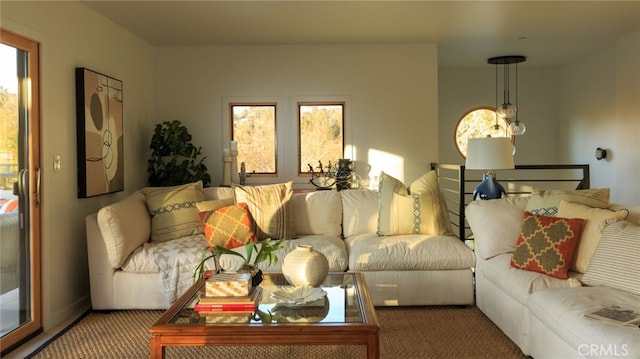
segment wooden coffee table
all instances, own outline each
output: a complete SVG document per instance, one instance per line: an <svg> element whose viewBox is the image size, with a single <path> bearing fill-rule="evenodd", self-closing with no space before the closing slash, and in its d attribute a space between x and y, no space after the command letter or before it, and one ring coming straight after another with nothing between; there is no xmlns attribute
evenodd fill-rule
<svg viewBox="0 0 640 359"><path fill-rule="evenodd" d="M240 323L212 323L224 318L201 316L198 312L192 311L193 304L198 301L200 290L204 285L204 280L198 281L175 302L149 330L151 334L151 358L163 358L166 346L252 345L366 345L367 358L379 358L379 325L362 273L330 273L321 287L328 293L323 304L300 308L283 308L270 298L270 293L288 284L281 273L265 273L263 282L259 285L263 288L263 294L256 315L249 315Z"/></svg>

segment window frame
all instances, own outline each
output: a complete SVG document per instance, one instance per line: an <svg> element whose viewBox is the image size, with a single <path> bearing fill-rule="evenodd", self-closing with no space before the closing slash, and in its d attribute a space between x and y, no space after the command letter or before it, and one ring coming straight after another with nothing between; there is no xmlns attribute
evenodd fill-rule
<svg viewBox="0 0 640 359"><path fill-rule="evenodd" d="M274 172L255 172L251 169L247 167L247 171L252 178L276 178L280 176L279 167L279 132L278 134L280 111L280 101L274 100L273 99L269 100L264 99L260 100L242 99L230 99L225 101L226 115L226 120L222 122L226 123L228 128L225 132L228 137L223 139L223 143L228 143L234 139L233 108L235 106L257 106L273 106L274 110L274 164ZM240 168L240 163L238 163L238 171ZM227 146L223 146L223 148L227 148Z"/></svg>
<svg viewBox="0 0 640 359"><path fill-rule="evenodd" d="M295 102L295 118L297 129L297 155L296 157L297 177L311 177L311 175L302 163L302 137L301 114L301 106L342 106L342 112L341 127L342 137L341 145L342 149L342 154L340 158L345 158L346 148L346 122L347 114L346 116L347 102L344 100L329 100L325 101L321 100L301 100Z"/></svg>
<svg viewBox="0 0 640 359"><path fill-rule="evenodd" d="M466 154L462 152L461 148L458 144L458 129L463 119L473 112L481 110L486 110L495 113L497 107L491 106L479 106L474 108L470 109L462 114L458 119L454 128L453 135L453 139L454 145L459 155L464 159L466 159ZM499 118L504 121L503 127L505 127L505 131L509 134L510 133L509 126L511 122L509 118ZM511 134L506 137L510 137L511 144L515 144L515 135Z"/></svg>

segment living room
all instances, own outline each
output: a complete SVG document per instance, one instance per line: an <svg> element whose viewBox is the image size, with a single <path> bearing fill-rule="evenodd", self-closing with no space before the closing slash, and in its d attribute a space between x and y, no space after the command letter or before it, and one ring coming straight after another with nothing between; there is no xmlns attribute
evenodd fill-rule
<svg viewBox="0 0 640 359"><path fill-rule="evenodd" d="M473 107L495 105L494 68L485 59L507 53L489 53L473 60L477 67L448 67L441 65L442 47L431 41L393 42L383 38L379 43L353 44L223 45L201 46L155 46L101 15L82 2L0 2L2 27L40 42L42 161L43 175L42 268L43 324L45 331L80 315L90 307L84 217L147 184L146 166L153 127L158 122L177 119L185 123L194 137L193 142L203 147L214 185L222 182L223 102L228 98L277 99L288 114L295 99L337 95L348 99L351 105L347 124L348 142L356 149L353 158L370 163L372 175L383 169L408 183L425 172L430 162L463 163L453 144L453 130L459 117ZM625 5L635 7L635 25L601 48L590 49L581 56L559 64L539 64L534 56L519 67L519 98L522 120L528 124L527 133L516 140L516 164L590 163L592 188L611 187L612 202L640 205L640 194L633 186L640 175L639 86L640 38L638 2ZM121 79L124 84L125 192L85 199L77 199L75 90L74 68L85 67ZM285 160L295 152L294 136L283 133L281 150ZM597 161L593 153L597 147L608 148L612 156L605 161ZM530 56L525 39L519 47L506 49ZM53 155L62 157L62 171L53 172ZM291 117L284 117L282 128L295 128ZM228 32L240 31L240 25L229 24ZM306 178L294 179L301 186L306 185ZM497 13L492 6L486 16ZM537 26L545 27L544 20L540 19ZM372 154L382 155L375 162ZM285 167L284 174L295 170Z"/></svg>

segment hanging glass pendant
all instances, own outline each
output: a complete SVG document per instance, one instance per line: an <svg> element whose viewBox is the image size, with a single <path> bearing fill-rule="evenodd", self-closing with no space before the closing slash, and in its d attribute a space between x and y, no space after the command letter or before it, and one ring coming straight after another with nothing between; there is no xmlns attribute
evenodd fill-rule
<svg viewBox="0 0 640 359"><path fill-rule="evenodd" d="M526 127L524 123L516 119L516 120L510 123L509 127L512 135L523 135L526 131Z"/></svg>
<svg viewBox="0 0 640 359"><path fill-rule="evenodd" d="M499 117L504 118L512 118L516 115L517 111L517 107L509 103L504 103L497 108L496 112Z"/></svg>

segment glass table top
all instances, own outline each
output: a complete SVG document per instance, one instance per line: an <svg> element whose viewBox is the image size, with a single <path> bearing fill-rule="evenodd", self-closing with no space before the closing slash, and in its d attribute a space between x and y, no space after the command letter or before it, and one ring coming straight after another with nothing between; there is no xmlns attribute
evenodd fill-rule
<svg viewBox="0 0 640 359"><path fill-rule="evenodd" d="M363 323L364 319L359 297L361 288L354 273L330 273L320 287L326 293L325 297L300 305L291 305L280 303L273 299L271 294L284 288L296 288L289 284L281 273L265 273L259 286L262 290L256 310L250 313L209 312L205 313L193 310L194 305L199 301L201 292L204 282L194 289L194 293L181 310L169 320L169 323L203 325L250 325L271 324L348 323Z"/></svg>

